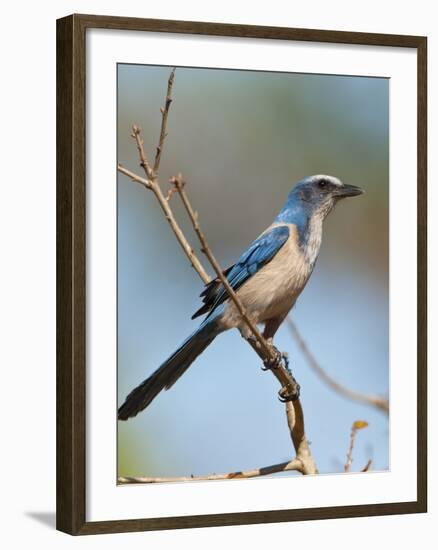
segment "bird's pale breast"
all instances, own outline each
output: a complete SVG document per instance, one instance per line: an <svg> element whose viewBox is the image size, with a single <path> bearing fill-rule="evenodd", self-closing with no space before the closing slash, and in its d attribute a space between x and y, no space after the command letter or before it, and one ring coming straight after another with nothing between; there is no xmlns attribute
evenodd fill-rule
<svg viewBox="0 0 438 550"><path fill-rule="evenodd" d="M256 323L260 323L273 318L286 315L292 307L305 285L312 271L312 267L299 245L298 231L295 225L287 224L289 228L289 237L287 241L270 262L263 267L240 288L237 293L244 306L246 313L250 315ZM236 308L233 303L227 302L221 321L228 328L239 325L241 320Z"/></svg>

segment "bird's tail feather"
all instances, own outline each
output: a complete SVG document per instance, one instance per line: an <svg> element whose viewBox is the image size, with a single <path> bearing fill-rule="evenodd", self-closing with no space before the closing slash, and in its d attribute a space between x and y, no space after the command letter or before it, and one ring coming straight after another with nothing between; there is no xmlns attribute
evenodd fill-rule
<svg viewBox="0 0 438 550"><path fill-rule="evenodd" d="M214 339L218 333L211 326L205 325L201 325L198 330L189 337L183 343L150 377L145 380L130 393L123 404L118 411L118 420L125 420L135 416L149 405L152 401L162 390L171 388L174 384L184 373L198 356L203 352Z"/></svg>

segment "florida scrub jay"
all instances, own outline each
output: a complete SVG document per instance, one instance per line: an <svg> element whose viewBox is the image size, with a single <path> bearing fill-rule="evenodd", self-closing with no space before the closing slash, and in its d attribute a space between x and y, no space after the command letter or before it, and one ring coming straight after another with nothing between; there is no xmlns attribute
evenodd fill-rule
<svg viewBox="0 0 438 550"><path fill-rule="evenodd" d="M257 324L264 324L263 336L271 341L283 321L295 303L312 273L321 245L323 221L340 199L364 193L359 187L342 183L338 178L324 175L315 175L303 179L294 186L280 212L273 222L249 247L240 257L236 263L224 272L231 286L237 294L248 316ZM147 407L160 391L171 387L207 347L222 331L237 327L245 338L250 336L249 329L241 317L235 305L228 297L227 292L219 280L215 279L207 284L202 294L203 305L192 317L208 314L202 323L160 367L129 394L118 412L118 418L122 421L134 416Z"/></svg>

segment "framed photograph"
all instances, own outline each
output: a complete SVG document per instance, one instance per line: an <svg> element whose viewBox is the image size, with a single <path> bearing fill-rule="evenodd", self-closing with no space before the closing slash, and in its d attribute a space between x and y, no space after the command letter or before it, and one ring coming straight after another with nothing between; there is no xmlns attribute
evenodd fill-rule
<svg viewBox="0 0 438 550"><path fill-rule="evenodd" d="M57 21L57 528L75 535L425 512L427 508L426 367L426 244L427 88L426 37L81 15L73 15Z"/></svg>

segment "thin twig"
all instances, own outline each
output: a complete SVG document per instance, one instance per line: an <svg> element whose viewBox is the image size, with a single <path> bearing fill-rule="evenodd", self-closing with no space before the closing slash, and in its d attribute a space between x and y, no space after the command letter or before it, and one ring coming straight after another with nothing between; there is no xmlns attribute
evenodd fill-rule
<svg viewBox="0 0 438 550"><path fill-rule="evenodd" d="M163 212L165 217L172 229L176 238L191 264L205 283L209 282L210 278L197 257L184 235L180 227L175 218L166 198L163 194L157 180L146 180L129 171L119 164L117 169L133 181L142 185L154 193Z"/></svg>
<svg viewBox="0 0 438 550"><path fill-rule="evenodd" d="M148 189L151 189L152 187L150 180L142 178L136 174L125 168L120 164L119 163L117 168L119 172L125 175L131 179L132 181L141 185L142 185Z"/></svg>
<svg viewBox="0 0 438 550"><path fill-rule="evenodd" d="M304 356L308 364L317 375L332 389L341 395L349 399L363 403L374 407L389 415L389 401L386 399L377 395L365 394L348 388L337 382L334 378L327 374L323 368L319 364L316 358L309 348L299 331L296 325L292 319L288 316L287 323L291 333Z"/></svg>
<svg viewBox="0 0 438 550"><path fill-rule="evenodd" d="M352 426L351 430L349 447L348 449L346 462L344 466L344 472L348 472L351 470L351 466L353 461L353 452L357 431L365 428L369 425L366 421L355 421Z"/></svg>
<svg viewBox="0 0 438 550"><path fill-rule="evenodd" d="M148 483L169 482L199 481L202 480L218 480L245 479L269 475L282 472L293 471L302 472L302 464L300 458L295 458L291 461L265 467L248 470L217 474L211 474L195 476L158 477L141 477L122 476L118 478L118 483L123 484Z"/></svg>
<svg viewBox="0 0 438 550"><path fill-rule="evenodd" d="M143 142L141 135L141 131L138 126L134 125L132 135L136 142L142 166L148 179L142 178L124 167L120 163L117 170L128 177L133 181L142 185L154 193L163 211L165 217L172 229L179 243L189 260L191 264L205 283L209 282L210 278L197 257L189 243L185 237L179 225L174 216L167 199L164 195L154 172L151 168L144 151Z"/></svg>
<svg viewBox="0 0 438 550"><path fill-rule="evenodd" d="M369 459L366 464L362 469L361 472L368 472L370 470L372 463L372 459Z"/></svg>
<svg viewBox="0 0 438 550"><path fill-rule="evenodd" d="M158 145L156 149L156 153L153 170L156 176L158 175L162 152L165 139L167 135L166 130L167 120L170 107L172 100L172 91L175 73L176 67L171 72L168 80L168 84L165 102L165 106L160 109L162 116L161 128L160 132L160 136Z"/></svg>
<svg viewBox="0 0 438 550"><path fill-rule="evenodd" d="M133 137L136 142L137 148L139 154L140 160L140 164L144 170L148 179L152 181L157 178L154 171L151 167L147 158L145 154L144 147L144 142L141 136L141 129L137 125L133 125L131 137Z"/></svg>
<svg viewBox="0 0 438 550"><path fill-rule="evenodd" d="M349 448L347 454L347 460L344 466L344 471L348 473L351 469L352 462L353 460L352 456L354 445L355 440L356 432L353 428L350 437L350 441Z"/></svg>

